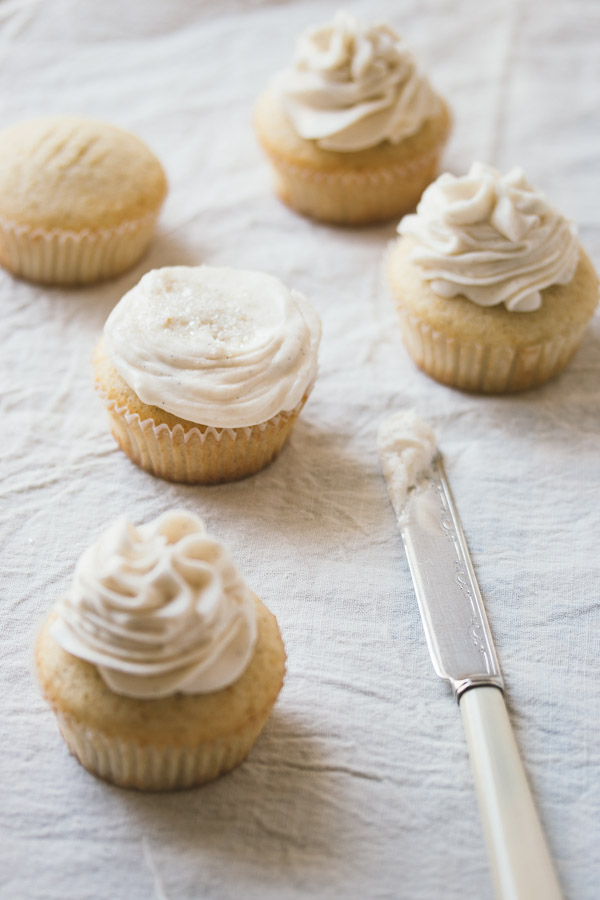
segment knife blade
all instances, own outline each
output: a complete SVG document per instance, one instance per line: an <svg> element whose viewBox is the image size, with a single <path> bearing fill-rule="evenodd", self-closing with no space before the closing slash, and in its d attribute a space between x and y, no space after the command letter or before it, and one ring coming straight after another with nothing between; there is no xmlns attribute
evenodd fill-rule
<svg viewBox="0 0 600 900"><path fill-rule="evenodd" d="M409 495L401 533L434 668L438 676L449 681L457 697L474 685L489 685L503 689L503 681L487 618L464 536L445 475L441 458L438 454L431 463L428 481Z"/></svg>
<svg viewBox="0 0 600 900"><path fill-rule="evenodd" d="M461 524L438 451L426 453L434 444L433 432L411 413L393 417L380 429L379 450L391 500L396 511L430 654L436 674L449 682L458 701L463 720L496 896L501 900L562 900L561 890L515 740L504 700L504 685L492 635ZM380 439L385 425L393 425L396 430L388 428L385 442Z"/></svg>

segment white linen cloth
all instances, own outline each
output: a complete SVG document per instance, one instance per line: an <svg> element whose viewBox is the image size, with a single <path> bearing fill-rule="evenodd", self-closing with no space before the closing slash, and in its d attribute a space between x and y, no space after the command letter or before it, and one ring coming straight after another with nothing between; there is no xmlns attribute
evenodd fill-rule
<svg viewBox="0 0 600 900"><path fill-rule="evenodd" d="M0 893L2 900L124 899L131 900L297 900L301 898L490 900L492 891L459 710L431 667L406 562L375 452L376 426L391 411L412 407L436 429L483 593L505 677L511 717L567 898L597 900L600 880L600 632L599 476L600 326L596 317L567 373L542 389L511 397L469 396L438 385L417 370L404 351L380 266L395 225L356 230L325 227L297 216L277 201L250 123L253 103L271 75L288 62L298 30L335 14L337 2L250 2L5 0L0 5L0 126L45 113L75 112L115 122L144 138L165 164L171 186L156 239L146 258L125 276L98 286L66 290L27 284L0 270L2 415L0 511L1 574ZM69 754L31 676L31 646L35 626L67 586L79 554L122 512L142 523L177 505L197 512L229 546L243 574L278 617L289 656L288 677L274 713L248 761L234 773L203 789L161 796L119 790L91 777ZM243 482L212 488L171 485L143 473L116 448L91 385L90 356L107 315L120 296L152 266L204 263L264 269L307 294L323 316L324 329L319 380L285 452L269 469ZM516 163L580 226L582 242L600 264L600 99L599 8L595 0L559 3L464 0L401 4L346 2L351 13L387 18L401 30L455 113L455 129L444 163L460 174L477 158L506 170Z"/></svg>

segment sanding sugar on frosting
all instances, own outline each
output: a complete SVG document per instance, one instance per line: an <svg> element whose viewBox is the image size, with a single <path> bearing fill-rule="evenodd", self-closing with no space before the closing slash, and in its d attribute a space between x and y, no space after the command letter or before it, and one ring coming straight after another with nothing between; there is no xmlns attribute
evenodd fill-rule
<svg viewBox="0 0 600 900"><path fill-rule="evenodd" d="M232 428L261 424L282 411L294 410L316 378L321 326L318 314L302 294L289 289L276 278L261 272L204 266L194 267L181 266L150 271L116 306L104 326L105 347L113 366L142 401L191 422L215 427Z"/></svg>

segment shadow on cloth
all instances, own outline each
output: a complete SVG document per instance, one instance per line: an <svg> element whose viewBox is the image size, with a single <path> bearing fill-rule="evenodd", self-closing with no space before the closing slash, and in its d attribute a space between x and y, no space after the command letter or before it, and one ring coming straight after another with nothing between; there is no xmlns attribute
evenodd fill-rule
<svg viewBox="0 0 600 900"><path fill-rule="evenodd" d="M317 869L324 867L335 852L336 831L339 826L340 808L343 803L342 784L323 761L324 743L308 732L306 725L290 714L276 709L247 760L232 772L202 787L173 793L149 794L109 787L122 815L127 817L132 834L149 841L153 848L168 846L170 854L179 853L188 865L194 864L200 872L235 864L236 877L260 879L267 863L274 877L285 879L288 871L299 863Z"/></svg>
<svg viewBox="0 0 600 900"><path fill-rule="evenodd" d="M376 453L371 454L369 459L361 458L359 450L352 446L351 436L338 431L327 430L300 418L280 456L266 469L241 481L215 486L187 486L183 488L189 500L198 504L197 512L210 520L211 506L218 506L221 519L226 518L246 519L250 510L253 529L275 529L279 538L297 547L299 542L332 554L345 554L358 543L370 542L373 530L385 518L387 507L373 488L373 479L377 466Z"/></svg>

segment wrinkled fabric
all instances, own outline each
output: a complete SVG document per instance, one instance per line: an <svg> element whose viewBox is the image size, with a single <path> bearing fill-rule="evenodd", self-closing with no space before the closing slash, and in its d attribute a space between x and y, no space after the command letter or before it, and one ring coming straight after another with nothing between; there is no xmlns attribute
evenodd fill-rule
<svg viewBox="0 0 600 900"><path fill-rule="evenodd" d="M600 877L600 746L599 462L600 326L596 316L568 370L554 383L517 397L475 397L440 386L416 370L404 350L380 264L398 223L356 231L317 225L288 211L272 194L270 174L251 130L252 103L274 74L288 62L299 30L335 14L335 2L101 2L6 0L0 6L0 126L40 113L83 112L138 133L164 163L171 186L152 249L133 270L106 284L66 290L26 284L0 271L0 383L2 410L0 509L1 574L0 899L99 900L106 898L189 900L335 900L492 900L492 889L459 711L448 689L432 672L406 561L374 447L379 422L396 410L412 407L436 432L478 576L506 681L509 712L567 898L597 900ZM36 625L70 583L78 556L121 513L142 523L179 506L196 513L229 548L246 580L278 617L289 658L286 683L265 730L245 765L207 788L163 796L117 790L88 775L70 755L32 678L31 647ZM110 309L146 270L157 266L203 263L265 270L306 295L324 319L319 378L285 451L271 467L241 483L205 488L168 484L137 469L116 446L92 387L90 356ZM598 17L596 1L397 4L381 0L376 14L399 29L454 110L455 128L443 164L456 175L480 158L504 171L517 164L578 227L583 245L600 265L600 168ZM371 3L348 3L350 13L367 17Z"/></svg>

